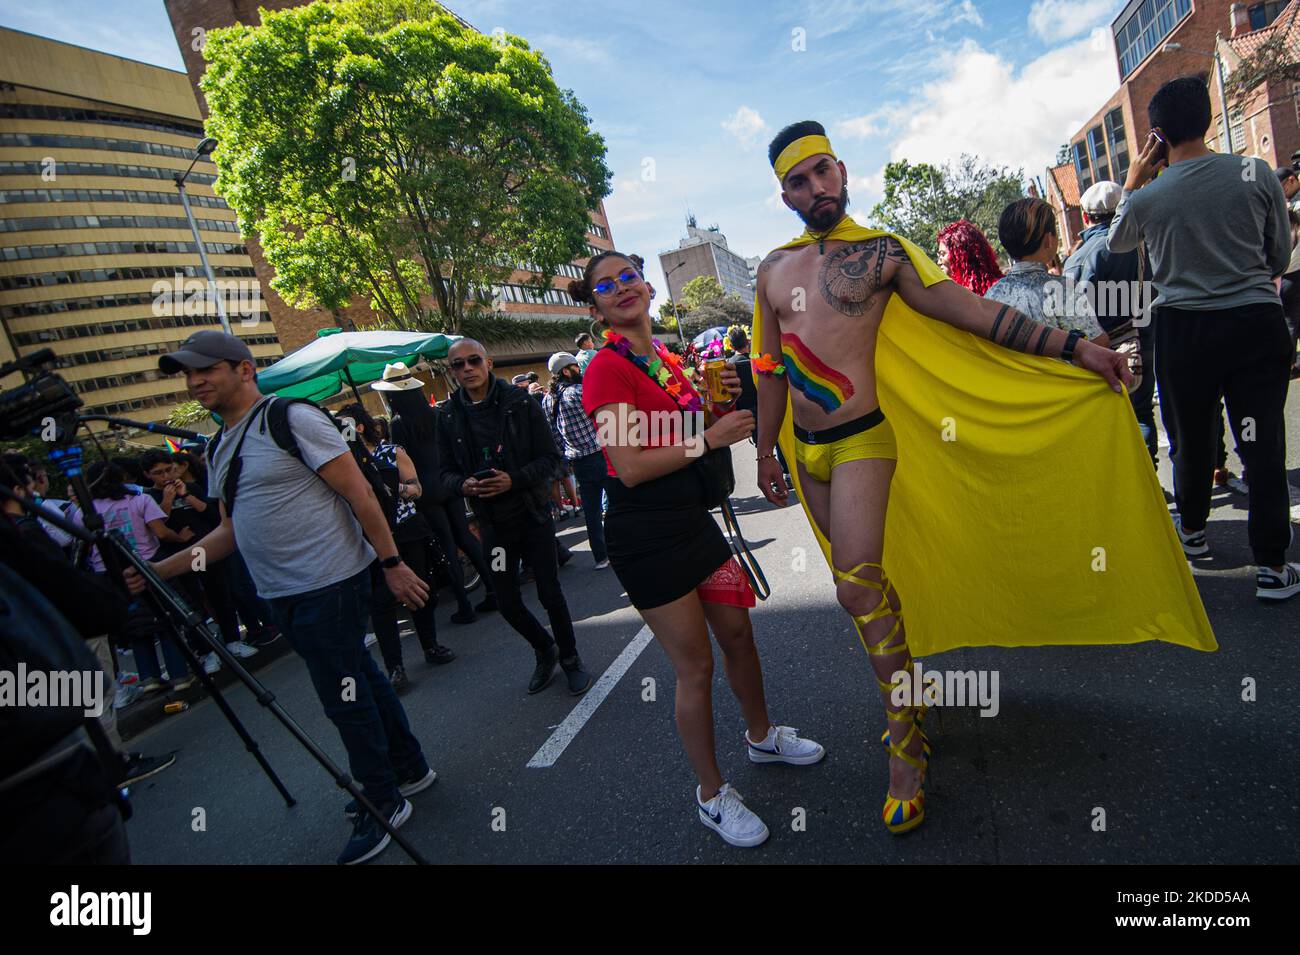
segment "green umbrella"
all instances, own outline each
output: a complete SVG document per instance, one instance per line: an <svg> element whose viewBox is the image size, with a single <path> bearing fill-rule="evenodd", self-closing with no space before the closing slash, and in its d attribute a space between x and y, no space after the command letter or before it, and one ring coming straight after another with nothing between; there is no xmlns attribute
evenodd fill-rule
<svg viewBox="0 0 1300 955"><path fill-rule="evenodd" d="M350 387L360 401L357 387L381 379L385 364L401 361L412 367L421 360L433 360L445 357L450 346L460 337L436 333L379 331L367 332L342 332L335 329L322 329L314 341L258 373L258 386L263 393L291 397L304 397L316 401L327 399Z"/></svg>

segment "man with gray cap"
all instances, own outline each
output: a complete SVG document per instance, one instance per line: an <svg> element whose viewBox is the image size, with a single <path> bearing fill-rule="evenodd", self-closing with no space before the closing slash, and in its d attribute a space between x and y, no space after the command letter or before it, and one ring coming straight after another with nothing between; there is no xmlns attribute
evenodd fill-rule
<svg viewBox="0 0 1300 955"><path fill-rule="evenodd" d="M1141 258L1144 252L1138 248L1124 252L1110 252L1107 243L1108 233L1122 194L1121 186L1111 181L1099 181L1083 193L1081 203L1085 226L1080 246L1065 262L1062 275L1085 289L1099 322L1112 341L1132 323L1136 324L1141 382L1129 395L1145 443L1154 465L1158 454L1158 435L1154 418L1154 330L1148 313L1143 310L1149 297L1143 292Z"/></svg>
<svg viewBox="0 0 1300 955"><path fill-rule="evenodd" d="M561 438L562 450L578 483L589 541L597 570L609 567L604 536L602 507L603 485L607 469L603 452L595 428L583 409L580 364L573 354L558 352L549 359L548 368L552 376L552 390L543 398L543 409L554 430Z"/></svg>
<svg viewBox="0 0 1300 955"><path fill-rule="evenodd" d="M217 331L200 331L158 362L164 374L184 373L190 395L222 419L222 429L208 444L209 495L219 500L221 525L196 543L210 563L231 554L237 542L261 597L269 600L285 637L304 660L326 714L339 730L353 774L368 797L395 827L412 814L406 797L427 788L435 779L393 688L364 646L370 591L370 563L378 557L388 587L401 604L415 609L424 605L429 587L402 561L379 502L335 424L320 408L260 394L252 352L239 338ZM391 837L362 811L338 863L355 865L385 850ZM154 565L168 579L190 570L191 551L184 551Z"/></svg>

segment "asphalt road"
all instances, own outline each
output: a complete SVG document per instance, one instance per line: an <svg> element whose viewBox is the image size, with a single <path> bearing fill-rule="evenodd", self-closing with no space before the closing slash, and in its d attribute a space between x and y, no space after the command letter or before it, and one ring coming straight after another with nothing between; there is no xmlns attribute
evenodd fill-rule
<svg viewBox="0 0 1300 955"><path fill-rule="evenodd" d="M717 663L715 710L722 771L773 832L758 849L730 848L695 819L694 780L674 731L672 670L653 640L637 639L642 626L610 571L593 571L580 522L565 523L561 534L578 552L561 574L587 667L597 676L621 658L630 665L551 766L528 767L577 705L558 681L535 698L524 692L533 654L495 613L466 628L444 622L455 605L443 595L440 637L460 658L442 669L426 668L413 637L403 641L413 685L402 700L440 780L413 800L414 814L402 830L433 861L451 863L737 862L1224 863L1294 862L1300 852L1300 767L1297 759L1296 649L1300 631L1300 600L1271 607L1256 601L1245 531L1245 497L1221 489L1208 527L1216 555L1194 571L1221 649L1210 655L1159 643L1113 647L958 650L926 661L931 667L1000 670L1000 713L990 720L971 707L936 710L925 824L904 839L888 835L878 818L888 776L881 709L867 663L818 558L802 574L791 570L791 548L817 551L799 508L776 511L755 495L737 499L743 526L773 585L774 596L753 614L772 715L827 746L827 759L814 767L756 766L745 758L742 720ZM228 697L300 803L288 810L209 700L142 733L130 746L152 753L179 750L176 765L133 789L135 815L127 829L137 863L332 863L349 835L342 791L241 685ZM288 654L258 675L311 735L340 763L345 755L296 657ZM1288 468L1300 488L1300 387L1291 388ZM752 493L754 471L748 455L737 454L739 494ZM1242 679L1257 680L1258 701L1241 702ZM393 845L375 863L407 862ZM1093 829L1096 808L1105 810L1105 832ZM1161 461L1162 483L1172 488L1167 462ZM529 586L529 604L545 620ZM201 807L206 828L193 825Z"/></svg>

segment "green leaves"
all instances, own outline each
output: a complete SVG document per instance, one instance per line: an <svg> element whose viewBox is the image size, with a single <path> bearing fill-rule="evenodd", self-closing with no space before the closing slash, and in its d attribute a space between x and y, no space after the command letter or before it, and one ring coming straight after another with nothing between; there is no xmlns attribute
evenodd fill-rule
<svg viewBox="0 0 1300 955"><path fill-rule="evenodd" d="M902 160L890 163L885 167L883 199L871 209L871 220L921 246L933 258L937 256L937 232L948 224L963 218L974 222L989 238L999 252L1003 252L997 241L997 222L1005 206L1023 196L1023 171L985 165L977 157L964 154L956 165L946 163L939 166Z"/></svg>
<svg viewBox="0 0 1300 955"><path fill-rule="evenodd" d="M590 130L583 106L555 84L547 61L519 37L490 38L468 28L431 0L343 0L266 13L260 26L211 31L204 53L210 64L201 84L211 112L207 130L218 139L219 188L249 230L260 234L280 294L293 305L339 308L359 296L397 327L425 328L433 313L446 331L456 332L474 308L475 292L506 280L515 261L533 262L547 285L558 267L585 253L588 214L611 189L602 139Z"/></svg>
<svg viewBox="0 0 1300 955"><path fill-rule="evenodd" d="M726 297L726 292L717 279L712 276L699 276L690 280L681 289L681 304L689 313L706 304L720 301Z"/></svg>

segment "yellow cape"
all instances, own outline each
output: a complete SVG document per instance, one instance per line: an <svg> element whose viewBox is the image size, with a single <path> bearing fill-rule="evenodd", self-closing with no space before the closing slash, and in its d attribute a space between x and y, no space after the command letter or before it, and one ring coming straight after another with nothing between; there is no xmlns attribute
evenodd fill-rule
<svg viewBox="0 0 1300 955"><path fill-rule="evenodd" d="M896 432L899 456L888 505L883 563L902 600L908 643L916 657L960 647L1121 644L1157 639L1206 651L1218 649L1127 397L1116 393L1097 375L1059 361L1009 350L916 312L894 294L886 307L875 356L879 404ZM947 279L946 275L914 244L897 236L926 287ZM891 233L861 227L846 217L824 238L862 241ZM793 416L788 401L779 443L793 465ZM751 334L757 350L764 316L756 300ZM830 546L805 506L805 512L829 565ZM807 232L781 248L796 248L818 240Z"/></svg>

